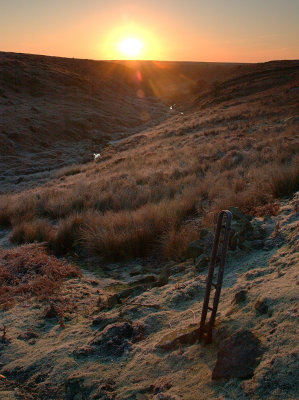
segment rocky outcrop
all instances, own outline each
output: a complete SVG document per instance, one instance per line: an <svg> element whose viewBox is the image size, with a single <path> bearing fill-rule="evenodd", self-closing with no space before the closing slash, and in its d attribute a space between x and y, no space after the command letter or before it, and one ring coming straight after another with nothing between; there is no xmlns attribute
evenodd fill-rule
<svg viewBox="0 0 299 400"><path fill-rule="evenodd" d="M206 230L205 228L201 230L199 235L199 239L194 241L189 244L188 252L188 256L191 258L195 259L199 256L203 254L210 254L212 245L213 243L213 233L207 229Z"/></svg>
<svg viewBox="0 0 299 400"><path fill-rule="evenodd" d="M218 353L216 364L212 373L212 379L216 380L223 378L227 379L234 378L238 378L247 379L252 378L255 369L259 362L259 358L262 353L262 349L260 341L250 330L240 330L224 341Z"/></svg>
<svg viewBox="0 0 299 400"><path fill-rule="evenodd" d="M229 249L234 251L237 247L244 250L247 249L252 248L261 249L264 245L264 241L263 241L265 234L261 224L256 220L252 221L252 217L243 213L241 210L236 207L231 207L228 209L232 212L233 216L229 241Z"/></svg>
<svg viewBox="0 0 299 400"><path fill-rule="evenodd" d="M93 349L93 352L104 358L109 357L118 357L122 356L125 351L131 349L131 343L142 340L144 337L143 333L145 328L140 324L134 326L128 322L118 322L120 323L111 324L107 326L103 331L98 334L96 334L94 338L89 344Z"/></svg>

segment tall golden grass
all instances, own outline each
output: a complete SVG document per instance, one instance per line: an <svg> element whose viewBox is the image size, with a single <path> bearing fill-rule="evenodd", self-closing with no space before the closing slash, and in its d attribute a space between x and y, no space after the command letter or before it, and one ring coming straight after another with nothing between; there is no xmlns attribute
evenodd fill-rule
<svg viewBox="0 0 299 400"><path fill-rule="evenodd" d="M48 249L61 256L72 252L93 253L107 259L123 259L155 253L168 258L183 259L188 242L196 238L196 233L188 221L195 221L197 226L213 226L215 212L230 206L240 207L245 212L254 213L255 208L271 203L278 197L290 196L298 189L298 165L299 141L295 125L281 122L286 112L293 113L295 105L282 110L278 107L276 113L270 113L268 105L265 101L251 104L246 108L241 105L220 111L216 108L205 115L193 112L188 116L177 116L148 132L141 142L133 136L127 140L126 145L120 145L108 156L98 163L91 163L58 172L56 177L66 176L63 181L54 177L49 185L15 194L0 196L0 225L10 225L12 229L11 239L19 244L37 241L47 242Z"/></svg>

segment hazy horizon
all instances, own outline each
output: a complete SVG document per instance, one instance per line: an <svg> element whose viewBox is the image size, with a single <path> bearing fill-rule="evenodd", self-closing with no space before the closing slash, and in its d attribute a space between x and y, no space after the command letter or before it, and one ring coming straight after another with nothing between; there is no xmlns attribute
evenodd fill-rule
<svg viewBox="0 0 299 400"><path fill-rule="evenodd" d="M59 56L51 54L35 53L20 52L10 51L2 51L0 48L0 53L7 53L20 54L34 56L39 56L52 57L82 60L98 61L117 62L123 62L123 63L127 62L131 63L132 62L154 62L173 63L177 62L182 63L209 63L214 64L212 63L219 64L254 64L271 62L290 61L299 61L299 58L287 59L271 59L263 61L255 62L251 62L229 61L197 60L198 61L192 60L171 60L149 59L144 60L142 59L104 59L75 57L63 56Z"/></svg>

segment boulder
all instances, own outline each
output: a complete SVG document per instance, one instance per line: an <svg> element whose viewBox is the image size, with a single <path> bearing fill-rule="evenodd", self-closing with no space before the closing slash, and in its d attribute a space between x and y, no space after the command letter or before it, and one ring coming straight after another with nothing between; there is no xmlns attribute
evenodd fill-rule
<svg viewBox="0 0 299 400"><path fill-rule="evenodd" d="M86 389L84 387L84 378L85 377L77 375L79 376L73 376L68 378L65 383L66 400L77 400L86 399L87 397Z"/></svg>
<svg viewBox="0 0 299 400"><path fill-rule="evenodd" d="M90 343L90 345L97 348L97 352L100 356L107 357L120 357L124 352L124 351L130 347L129 339L131 339L133 332L133 328L131 324L127 322L122 322L109 325L104 329L104 331L97 335L95 337Z"/></svg>
<svg viewBox="0 0 299 400"><path fill-rule="evenodd" d="M148 284L156 282L157 278L153 275L141 275L139 276L134 278L130 280L130 285L137 285L144 284Z"/></svg>
<svg viewBox="0 0 299 400"><path fill-rule="evenodd" d="M259 249L263 248L264 244L263 240L265 236L265 232L262 226L262 222L256 220L252 220L252 217L241 212L241 210L236 207L231 207L228 209L232 212L233 216L229 241L229 249L234 250L238 247L243 250L249 250L250 248L254 248Z"/></svg>
<svg viewBox="0 0 299 400"><path fill-rule="evenodd" d="M97 328L100 331L110 324L116 323L118 321L119 317L120 316L104 317L100 315L100 316L95 317L92 322L92 326Z"/></svg>
<svg viewBox="0 0 299 400"><path fill-rule="evenodd" d="M157 281L154 286L162 287L168 283L168 281L170 274L170 269L168 265L164 266L161 272L158 277Z"/></svg>
<svg viewBox="0 0 299 400"><path fill-rule="evenodd" d="M244 289L239 290L236 294L235 294L233 302L236 304L239 304L245 301L247 297L247 291Z"/></svg>
<svg viewBox="0 0 299 400"><path fill-rule="evenodd" d="M263 315L268 313L269 311L269 306L267 298L261 297L255 302L254 307L255 309L257 314L259 315Z"/></svg>
<svg viewBox="0 0 299 400"><path fill-rule="evenodd" d="M188 251L188 257L194 259L204 253L210 254L213 242L213 233L207 229L202 229L199 235L199 239L194 241L189 244Z"/></svg>
<svg viewBox="0 0 299 400"><path fill-rule="evenodd" d="M106 299L106 304L108 308L111 308L115 306L120 303L119 299L117 294L114 294L110 296Z"/></svg>
<svg viewBox="0 0 299 400"><path fill-rule="evenodd" d="M248 379L252 378L255 369L259 363L259 359L262 353L262 349L260 341L250 330L240 330L224 341L218 353L216 364L212 373L212 379L215 380L223 378L227 379L234 378Z"/></svg>
<svg viewBox="0 0 299 400"><path fill-rule="evenodd" d="M194 267L195 271L199 272L207 268L209 265L210 258L205 254L202 254L196 258Z"/></svg>
<svg viewBox="0 0 299 400"><path fill-rule="evenodd" d="M188 257L196 259L194 258L198 257L204 251L203 244L201 240L195 240L189 244L188 251Z"/></svg>
<svg viewBox="0 0 299 400"><path fill-rule="evenodd" d="M144 332L145 328L142 324L134 325L128 322L119 322L112 324L108 325L103 331L95 335L95 336L89 344L98 355L105 358L109 357L118 357L122 356L125 351L131 349L131 343L139 341L144 339Z"/></svg>

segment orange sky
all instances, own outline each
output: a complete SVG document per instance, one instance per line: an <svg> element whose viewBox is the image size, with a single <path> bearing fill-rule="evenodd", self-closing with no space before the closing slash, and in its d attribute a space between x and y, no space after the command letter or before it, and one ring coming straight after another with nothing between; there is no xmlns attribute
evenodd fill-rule
<svg viewBox="0 0 299 400"><path fill-rule="evenodd" d="M255 62L276 59L299 59L299 36L297 20L299 13L299 2L294 0L163 0L143 0L135 1L113 0L108 1L96 0L0 0L0 50L81 58L104 59L118 59L133 58L120 50L120 42L127 37L135 37L143 43L137 59L241 62Z"/></svg>

